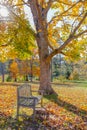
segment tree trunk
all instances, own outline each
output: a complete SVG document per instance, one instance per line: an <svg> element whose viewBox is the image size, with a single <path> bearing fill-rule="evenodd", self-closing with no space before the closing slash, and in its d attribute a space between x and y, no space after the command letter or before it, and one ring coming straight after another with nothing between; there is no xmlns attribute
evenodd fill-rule
<svg viewBox="0 0 87 130"><path fill-rule="evenodd" d="M17 82L17 78L15 76L14 81L15 82Z"/></svg>
<svg viewBox="0 0 87 130"><path fill-rule="evenodd" d="M4 63L1 63L1 71L2 77L2 81L3 83L5 79L4 70Z"/></svg>
<svg viewBox="0 0 87 130"><path fill-rule="evenodd" d="M52 66L53 66L52 63L52 59L51 61L51 82L53 82L53 75Z"/></svg>
<svg viewBox="0 0 87 130"><path fill-rule="evenodd" d="M47 25L46 27L47 23L46 25L47 22L45 14L44 16L42 12L43 8L41 9L39 6L38 1L34 0L33 0L31 1L30 2L30 6L33 17L34 22L36 29L36 39L39 53L40 65L40 85L39 90L43 90L44 91L44 95L49 94L55 93L54 92L51 86L51 77L50 66L50 62L48 62L47 64L46 59L49 55L50 54L49 45L47 30Z"/></svg>
<svg viewBox="0 0 87 130"><path fill-rule="evenodd" d="M38 45L39 43L43 46L39 47L39 51L40 65L40 85L39 90L43 90L44 91L44 95L47 95L55 93L56 94L51 86L51 67L50 62L46 62L46 58L49 54L49 51L48 44L45 43L48 42L46 38L42 36L44 35L42 34L41 33L41 37L37 38Z"/></svg>
<svg viewBox="0 0 87 130"><path fill-rule="evenodd" d="M25 81L28 81L28 75L25 75Z"/></svg>
<svg viewBox="0 0 87 130"><path fill-rule="evenodd" d="M41 59L40 68L40 85L39 90L43 90L44 91L44 95L49 94L55 93L54 92L51 86L51 77L50 64L48 64L42 60Z"/></svg>
<svg viewBox="0 0 87 130"><path fill-rule="evenodd" d="M30 80L32 83L33 79L33 57L30 61Z"/></svg>

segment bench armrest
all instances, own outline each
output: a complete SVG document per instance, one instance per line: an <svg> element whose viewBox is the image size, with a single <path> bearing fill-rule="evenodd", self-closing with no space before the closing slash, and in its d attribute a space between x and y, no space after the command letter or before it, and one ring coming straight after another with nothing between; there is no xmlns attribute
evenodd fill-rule
<svg viewBox="0 0 87 130"><path fill-rule="evenodd" d="M38 98L33 96L29 97L22 97L22 96L18 99L34 99L34 100Z"/></svg>

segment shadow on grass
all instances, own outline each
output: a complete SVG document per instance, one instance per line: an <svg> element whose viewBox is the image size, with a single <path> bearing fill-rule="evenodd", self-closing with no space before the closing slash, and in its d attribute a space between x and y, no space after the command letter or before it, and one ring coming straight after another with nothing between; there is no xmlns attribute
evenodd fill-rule
<svg viewBox="0 0 87 130"><path fill-rule="evenodd" d="M82 121L87 121L87 111L84 110L79 108L76 106L72 104L62 100L59 98L57 97L59 96L52 94L54 95L45 96L43 96L49 100L53 101L54 102L59 106L60 106L69 111L79 116L84 120Z"/></svg>
<svg viewBox="0 0 87 130"><path fill-rule="evenodd" d="M19 120L17 120L17 119L10 116L5 115L5 114L0 112L0 130L20 130L18 129L23 130L47 130L46 126L41 123L43 122L42 118L38 119L40 118L35 118L35 120L33 121L31 116L26 115L22 116L23 117ZM48 130L50 130L49 128Z"/></svg>

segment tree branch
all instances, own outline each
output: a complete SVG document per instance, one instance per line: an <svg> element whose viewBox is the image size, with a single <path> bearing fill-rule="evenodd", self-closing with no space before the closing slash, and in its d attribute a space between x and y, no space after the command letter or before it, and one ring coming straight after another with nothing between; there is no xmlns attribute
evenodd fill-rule
<svg viewBox="0 0 87 130"><path fill-rule="evenodd" d="M77 16L77 17L74 21L71 28L71 34L73 29L73 28L76 21L76 19L77 21L79 17L81 17L84 12L81 13L81 14Z"/></svg>
<svg viewBox="0 0 87 130"><path fill-rule="evenodd" d="M6 19L1 18L3 19L1 19L0 17L0 22L14 22L15 24L15 21L14 20Z"/></svg>
<svg viewBox="0 0 87 130"><path fill-rule="evenodd" d="M53 46L48 42L49 44L47 45L51 48L50 49L54 50Z"/></svg>
<svg viewBox="0 0 87 130"><path fill-rule="evenodd" d="M81 25L87 16L87 12L86 12L82 19L76 27L71 34L72 35L76 34L75 33Z"/></svg>
<svg viewBox="0 0 87 130"><path fill-rule="evenodd" d="M0 45L0 47L7 47L9 45L7 44L4 44Z"/></svg>
<svg viewBox="0 0 87 130"><path fill-rule="evenodd" d="M67 56L63 51L59 52L63 55Z"/></svg>
<svg viewBox="0 0 87 130"><path fill-rule="evenodd" d="M21 6L27 4L27 3L22 0L24 2L20 4L10 5L10 7ZM7 6L7 4L3 3L4 4L0 3L0 5L8 7ZM8 5L9 5L9 4L8 3Z"/></svg>
<svg viewBox="0 0 87 130"><path fill-rule="evenodd" d="M30 7L29 5L29 3L30 5L29 0L27 4L24 0L22 0L24 4Z"/></svg>
<svg viewBox="0 0 87 130"><path fill-rule="evenodd" d="M6 47L10 45L12 44L10 43L14 40L11 38L8 42L0 45L0 47Z"/></svg>
<svg viewBox="0 0 87 130"><path fill-rule="evenodd" d="M27 3L26 3L22 4L18 4L10 6L12 7L18 6L27 5Z"/></svg>
<svg viewBox="0 0 87 130"><path fill-rule="evenodd" d="M59 53L61 53L61 52L73 39L77 38L83 34L87 32L87 30L84 31L76 35L74 35L75 33L81 25L85 19L87 15L87 12L86 12L82 19L76 27L73 32L69 35L68 39L63 43L65 44L63 44L57 49L56 49L51 53L50 54L46 59L46 62L50 62L51 58L55 55Z"/></svg>
<svg viewBox="0 0 87 130"><path fill-rule="evenodd" d="M53 17L48 23L48 24L52 24L51 23L56 17L60 17L64 14L66 13L79 3L81 1L79 1L77 2L70 7L62 13L59 15Z"/></svg>
<svg viewBox="0 0 87 130"><path fill-rule="evenodd" d="M63 4L66 5L70 6L72 5L63 1L59 0L58 2Z"/></svg>
<svg viewBox="0 0 87 130"><path fill-rule="evenodd" d="M49 0L48 5L43 11L43 14L46 15L47 15L47 13L50 8L52 4L55 0Z"/></svg>
<svg viewBox="0 0 87 130"><path fill-rule="evenodd" d="M65 41L63 45L62 45L58 48L56 49L52 52L50 54L46 59L46 62L49 63L52 57L59 53L61 53L63 49L67 46L68 42L69 44L70 42L71 41L75 38L71 36L69 36L69 38Z"/></svg>
<svg viewBox="0 0 87 130"><path fill-rule="evenodd" d="M84 30L84 31L74 36L74 38L77 38L82 35L82 34L87 33L87 30Z"/></svg>

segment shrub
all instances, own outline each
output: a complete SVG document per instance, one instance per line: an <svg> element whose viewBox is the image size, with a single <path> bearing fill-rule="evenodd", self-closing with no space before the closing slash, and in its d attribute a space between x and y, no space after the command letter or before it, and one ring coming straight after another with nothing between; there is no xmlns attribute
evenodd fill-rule
<svg viewBox="0 0 87 130"><path fill-rule="evenodd" d="M79 80L79 74L77 70L74 70L71 74L69 78L71 80Z"/></svg>
<svg viewBox="0 0 87 130"><path fill-rule="evenodd" d="M12 81L12 80L11 76L8 76L6 80L8 82Z"/></svg>

